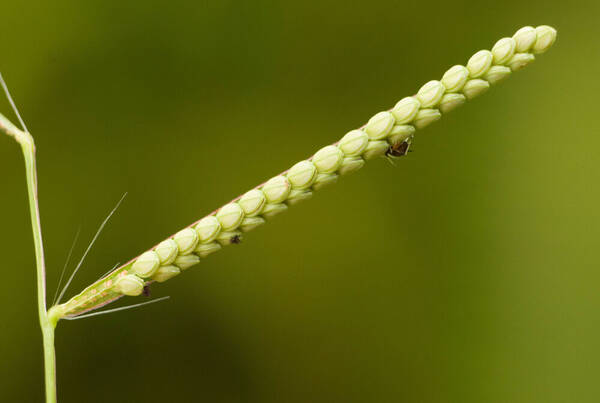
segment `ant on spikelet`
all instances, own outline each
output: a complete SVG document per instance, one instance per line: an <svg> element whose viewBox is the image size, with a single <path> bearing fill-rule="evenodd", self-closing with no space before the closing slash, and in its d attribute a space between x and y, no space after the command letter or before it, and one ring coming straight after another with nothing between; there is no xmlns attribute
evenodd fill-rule
<svg viewBox="0 0 600 403"><path fill-rule="evenodd" d="M406 155L408 153L413 151L410 149L412 142L412 136L403 141L391 145L388 149L385 154L386 158L394 165L396 159Z"/></svg>

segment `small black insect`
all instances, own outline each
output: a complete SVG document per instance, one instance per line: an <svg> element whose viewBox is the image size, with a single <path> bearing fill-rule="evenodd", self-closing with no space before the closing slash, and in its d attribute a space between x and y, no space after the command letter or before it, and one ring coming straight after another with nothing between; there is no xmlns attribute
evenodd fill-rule
<svg viewBox="0 0 600 403"><path fill-rule="evenodd" d="M239 235L234 235L230 240L231 243L234 244L240 244L241 242L241 236Z"/></svg>
<svg viewBox="0 0 600 403"><path fill-rule="evenodd" d="M143 288L142 294L146 297L150 297L151 295L151 290L149 285L145 285Z"/></svg>
<svg viewBox="0 0 600 403"><path fill-rule="evenodd" d="M409 153L410 142L406 141L402 141L404 142L394 144L390 146L386 152L387 157L388 156L395 157L400 157L406 155L408 151Z"/></svg>

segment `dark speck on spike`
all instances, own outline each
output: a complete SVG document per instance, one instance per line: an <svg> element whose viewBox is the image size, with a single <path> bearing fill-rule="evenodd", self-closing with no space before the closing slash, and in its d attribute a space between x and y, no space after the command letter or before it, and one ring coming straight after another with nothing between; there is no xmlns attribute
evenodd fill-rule
<svg viewBox="0 0 600 403"><path fill-rule="evenodd" d="M391 145L388 149L386 153L387 156L398 157L404 156L408 152L410 152L409 148L410 144L408 141L403 141L403 142Z"/></svg>

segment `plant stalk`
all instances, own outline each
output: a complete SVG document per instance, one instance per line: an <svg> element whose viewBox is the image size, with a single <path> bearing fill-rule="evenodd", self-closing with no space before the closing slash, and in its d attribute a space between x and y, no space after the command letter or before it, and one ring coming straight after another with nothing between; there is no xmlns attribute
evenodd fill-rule
<svg viewBox="0 0 600 403"><path fill-rule="evenodd" d="M46 286L45 265L37 189L37 178L35 148L33 137L27 132L22 131L12 124L7 118L0 114L0 130L13 137L21 146L25 162L29 207L35 248L37 277L38 311L40 325L42 329L45 370L46 403L56 403L56 377L54 335L57 319L48 315L46 305Z"/></svg>

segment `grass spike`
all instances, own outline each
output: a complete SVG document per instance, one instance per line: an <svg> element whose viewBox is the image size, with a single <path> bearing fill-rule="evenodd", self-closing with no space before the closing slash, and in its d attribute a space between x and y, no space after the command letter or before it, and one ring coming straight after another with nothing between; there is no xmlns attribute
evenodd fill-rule
<svg viewBox="0 0 600 403"><path fill-rule="evenodd" d="M337 181L339 177L362 168L367 161L379 157L386 157L393 160L408 153L415 132L438 120L444 115L487 91L489 88L535 60L534 54L544 53L552 46L556 38L556 29L547 26L521 28L512 37L500 39L491 49L476 52L464 66L453 66L438 80L430 80L412 96L401 99L393 108L376 114L360 129L350 131L338 142L320 149L311 157L295 164L289 169L242 195L115 270L104 278L92 284L66 303L52 308L54 317L74 316L99 308L125 295L138 295L142 293L141 285L157 281L161 282L177 275L224 246L240 243L244 235L300 201L310 198L314 192Z"/></svg>

